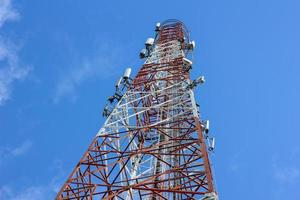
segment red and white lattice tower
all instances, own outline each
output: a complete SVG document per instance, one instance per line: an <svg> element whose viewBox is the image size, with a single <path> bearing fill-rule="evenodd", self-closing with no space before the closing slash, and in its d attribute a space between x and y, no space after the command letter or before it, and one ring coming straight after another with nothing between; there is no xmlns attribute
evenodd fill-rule
<svg viewBox="0 0 300 200"><path fill-rule="evenodd" d="M73 171L57 195L56 199L94 200L107 199L133 200L156 199L181 200L185 199L218 200L217 194L214 187L211 168L207 151L214 149L214 140L208 136L208 121L199 121L199 109L194 97L193 88L204 82L204 78L200 77L194 81L190 80L189 74L192 63L187 57L194 48L196 43L190 41L188 32L183 23L177 20L168 20L161 24L157 23L155 39L149 38L146 43L146 48L141 52L140 57L147 59L133 80L129 76L131 70L127 69L124 75L116 84L116 93L108 99L109 103L105 108L103 113L107 118L103 126L99 131Z"/></svg>

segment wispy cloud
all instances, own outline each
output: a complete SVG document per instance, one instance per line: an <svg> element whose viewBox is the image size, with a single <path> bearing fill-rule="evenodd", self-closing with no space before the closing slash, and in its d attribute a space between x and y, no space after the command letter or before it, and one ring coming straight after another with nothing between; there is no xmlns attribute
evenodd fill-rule
<svg viewBox="0 0 300 200"><path fill-rule="evenodd" d="M33 143L29 140L24 141L20 146L19 146L13 149L12 149L11 153L13 156L17 156L21 155L25 153L31 148L32 144Z"/></svg>
<svg viewBox="0 0 300 200"><path fill-rule="evenodd" d="M31 69L30 67L21 67L18 54L19 47L14 43L7 38L0 35L0 106L5 104L6 101L10 98L14 82L18 80L22 80L26 78ZM7 21L11 21L19 19L19 14L16 10L12 8L12 0L0 0L0 30Z"/></svg>
<svg viewBox="0 0 300 200"><path fill-rule="evenodd" d="M0 188L0 199L11 200L36 200L45 199L49 199L51 198L47 198L46 193L45 193L47 189L43 187L39 186L30 187L26 188L21 191L17 191L12 188L12 187L6 185L1 187Z"/></svg>
<svg viewBox="0 0 300 200"><path fill-rule="evenodd" d="M116 71L117 68L120 68L120 62L121 64L120 56L122 52L120 48L116 47L118 45L107 43L103 44L100 44L98 48L95 51L93 55L86 58L81 59L77 65L78 66L73 66L62 75L56 86L53 98L53 103L58 103L62 99L66 97L70 98L73 102L77 97L76 91L78 87L86 81L92 79L106 79L110 77L114 74L119 72Z"/></svg>
<svg viewBox="0 0 300 200"><path fill-rule="evenodd" d="M300 168L294 167L296 166L291 166L281 167L275 166L274 169L274 178L280 182L278 183L292 183L296 181L296 180L300 180Z"/></svg>
<svg viewBox="0 0 300 200"><path fill-rule="evenodd" d="M12 1L10 0L1 0L0 3L0 29L4 23L8 21L11 21L19 19L20 15L19 14L12 6Z"/></svg>
<svg viewBox="0 0 300 200"><path fill-rule="evenodd" d="M30 140L24 140L20 145L13 147L0 147L0 165L5 162L7 162L8 159L14 158L22 155L28 152L32 146L32 141Z"/></svg>
<svg viewBox="0 0 300 200"><path fill-rule="evenodd" d="M278 155L274 155L272 159L273 178L278 182L276 183L283 184L299 182L300 184L300 168L296 162L291 161L291 160L295 160L299 155L288 154L290 155L288 156L292 159L288 161L286 160L288 160L285 156L285 159L281 158L278 157Z"/></svg>
<svg viewBox="0 0 300 200"><path fill-rule="evenodd" d="M277 169L275 172L275 178L282 182L292 182L296 180L299 180L300 176L300 169L292 166L290 167L283 168L281 169Z"/></svg>
<svg viewBox="0 0 300 200"><path fill-rule="evenodd" d="M239 152L240 153L235 153L235 154L231 156L231 158L228 163L228 168L230 172L238 172L240 170L242 162L241 161L240 157L241 153Z"/></svg>
<svg viewBox="0 0 300 200"><path fill-rule="evenodd" d="M47 184L35 185L24 186L22 185L13 185L9 184L0 186L0 200L4 199L7 200L50 200L54 199L55 196L63 183L66 174L63 168L62 163L60 160L54 160L53 164L54 165L50 166L50 170L55 171L55 175L48 180L50 181L45 183Z"/></svg>

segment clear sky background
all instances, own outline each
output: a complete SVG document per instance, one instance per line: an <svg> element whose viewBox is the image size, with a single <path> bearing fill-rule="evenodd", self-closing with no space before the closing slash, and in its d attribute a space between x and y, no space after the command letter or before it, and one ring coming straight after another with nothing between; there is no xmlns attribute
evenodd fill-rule
<svg viewBox="0 0 300 200"><path fill-rule="evenodd" d="M194 66L191 77L205 75L207 82L196 90L197 100L201 107L202 118L211 120L211 133L216 136L216 150L212 158L215 178L220 200L267 200L300 199L300 138L299 134L300 94L299 76L300 72L300 0L228 0L224 1L208 0L180 1L106 1L50 0L46 1L22 0L0 0L0 200L49 200L53 198L80 158L104 121L101 115L106 99L114 91L114 84L126 67L131 66L135 75L142 63L137 56L146 39L154 35L154 27L156 22L171 18L181 19L187 26L197 46L194 55Z"/></svg>

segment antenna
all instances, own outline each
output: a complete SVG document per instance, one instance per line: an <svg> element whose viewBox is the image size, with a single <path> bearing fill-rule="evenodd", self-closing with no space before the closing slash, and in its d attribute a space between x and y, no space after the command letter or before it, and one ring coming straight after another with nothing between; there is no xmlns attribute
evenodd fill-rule
<svg viewBox="0 0 300 200"><path fill-rule="evenodd" d="M183 70L185 71L189 71L192 67L193 62L186 58L183 58Z"/></svg>
<svg viewBox="0 0 300 200"><path fill-rule="evenodd" d="M117 81L115 86L116 88L116 90L118 90L123 79L123 77L120 77Z"/></svg>
<svg viewBox="0 0 300 200"><path fill-rule="evenodd" d="M124 73L123 78L126 80L130 78L131 72L131 68L126 68L125 72Z"/></svg>
<svg viewBox="0 0 300 200"><path fill-rule="evenodd" d="M158 23L160 22L156 23L155 31L158 32L160 28L160 23Z"/></svg>

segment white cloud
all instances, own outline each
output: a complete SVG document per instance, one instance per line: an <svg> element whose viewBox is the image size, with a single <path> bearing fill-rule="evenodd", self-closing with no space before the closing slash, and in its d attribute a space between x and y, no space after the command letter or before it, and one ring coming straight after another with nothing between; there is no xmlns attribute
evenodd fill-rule
<svg viewBox="0 0 300 200"><path fill-rule="evenodd" d="M26 78L31 69L30 67L21 67L18 55L18 47L12 42L8 38L4 38L4 37L0 35L0 106L5 104L6 101L10 98L14 82L18 80L22 80ZM0 0L0 29L4 24L5 22L18 19L19 17L19 13L13 9L10 0Z"/></svg>
<svg viewBox="0 0 300 200"><path fill-rule="evenodd" d="M0 189L0 199L2 200L7 199L8 196L12 195L12 192L10 187L5 185L6 186L1 186Z"/></svg>
<svg viewBox="0 0 300 200"><path fill-rule="evenodd" d="M51 199L50 195L51 193L53 197L54 192L51 192L51 189L47 186L31 186L20 190L16 190L9 186L5 185L1 187L0 188L0 199L7 200L39 200L43 199L44 200Z"/></svg>
<svg viewBox="0 0 300 200"><path fill-rule="evenodd" d="M18 184L13 185L9 184L0 186L0 200L50 200L54 199L58 191L62 185L65 178L66 173L63 168L62 165L62 161L58 160L55 160L50 168L51 170L55 172L55 176L52 177L46 184L26 186Z"/></svg>
<svg viewBox="0 0 300 200"><path fill-rule="evenodd" d="M234 172L236 172L240 170L241 166L240 155L242 154L238 153L234 153L236 154L232 155L230 161L229 159L228 167L229 171Z"/></svg>
<svg viewBox="0 0 300 200"><path fill-rule="evenodd" d="M25 153L31 148L32 144L33 143L29 140L27 140L20 145L20 146L13 149L12 149L11 153L13 156L17 156L21 155Z"/></svg>
<svg viewBox="0 0 300 200"><path fill-rule="evenodd" d="M31 69L30 67L20 67L19 63L19 59L17 53L17 51L13 44L6 40L0 37L0 106L5 104L5 103L10 97L12 91L13 83L17 80L22 80L27 76Z"/></svg>
<svg viewBox="0 0 300 200"><path fill-rule="evenodd" d="M31 70L29 67L23 68L16 66L10 66L0 69L0 106L5 104L6 101L10 98L13 86L13 83L18 80L22 80L26 78L28 74Z"/></svg>
<svg viewBox="0 0 300 200"><path fill-rule="evenodd" d="M300 156L296 154L298 153L296 152L289 154L289 156L284 158L278 156L277 154L273 155L272 160L272 169L273 177L279 184L283 184L299 182L300 180L300 167L293 161L295 160Z"/></svg>
<svg viewBox="0 0 300 200"><path fill-rule="evenodd" d="M0 199L10 200L34 200L47 199L47 197L45 193L46 188L40 187L41 186L34 187L30 187L26 188L20 192L21 191L16 191L12 188L6 185L1 187L0 188Z"/></svg>
<svg viewBox="0 0 300 200"><path fill-rule="evenodd" d="M90 56L89 58L82 59L77 66L73 66L66 72L64 74L61 78L57 83L53 98L53 103L58 103L62 98L67 97L71 99L72 101L76 100L76 89L82 84L86 81L90 79L106 79L110 77L116 73L120 73L116 69L120 68L120 56L122 52L115 44L111 44L105 43L107 44L100 44L94 56Z"/></svg>
<svg viewBox="0 0 300 200"><path fill-rule="evenodd" d="M293 166L283 167L279 168L277 165L274 169L274 176L276 180L277 180L281 183L291 183L295 181L300 179L300 169Z"/></svg>
<svg viewBox="0 0 300 200"><path fill-rule="evenodd" d="M20 15L19 14L12 6L12 1L10 0L1 0L0 3L0 29L6 21L11 21L19 19Z"/></svg>
<svg viewBox="0 0 300 200"><path fill-rule="evenodd" d="M23 155L29 151L32 146L32 141L28 140L26 140L18 146L14 147L0 147L0 166L3 163L9 161L7 160L13 158ZM0 199L1 200L1 197Z"/></svg>

